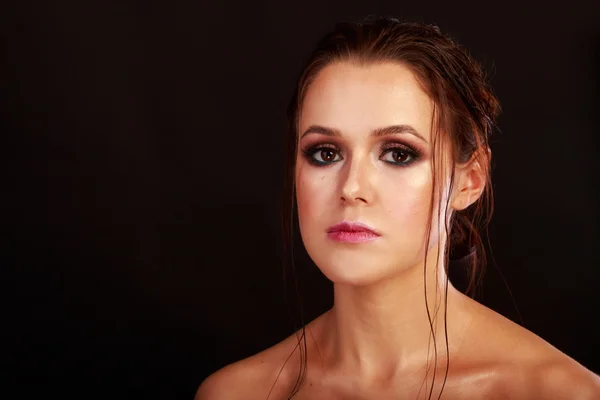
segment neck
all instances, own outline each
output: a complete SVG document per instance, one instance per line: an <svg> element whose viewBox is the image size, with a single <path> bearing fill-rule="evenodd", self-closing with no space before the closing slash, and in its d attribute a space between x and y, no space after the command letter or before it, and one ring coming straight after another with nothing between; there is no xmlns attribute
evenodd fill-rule
<svg viewBox="0 0 600 400"><path fill-rule="evenodd" d="M334 365L343 370L360 374L366 378L381 379L390 374L422 367L433 361L437 348L437 366L446 365L446 338L448 338L450 354L456 348L469 319L465 317L465 296L455 289L447 279L441 254L436 270L435 258L430 255L437 255L437 248L432 248L428 257L427 270L424 274L424 264L415 266L394 277L366 286L359 287L348 285L334 284L334 305L327 316L327 332L326 348ZM434 349L433 335L437 344Z"/></svg>

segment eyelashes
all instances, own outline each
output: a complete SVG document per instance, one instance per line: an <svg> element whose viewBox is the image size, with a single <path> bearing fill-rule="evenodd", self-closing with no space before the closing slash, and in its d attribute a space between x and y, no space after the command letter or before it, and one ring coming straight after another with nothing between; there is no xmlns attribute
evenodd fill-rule
<svg viewBox="0 0 600 400"><path fill-rule="evenodd" d="M339 158L339 150L335 146L328 144L320 144L311 147L303 148L302 151L306 160L310 163L317 166L324 166L341 160L336 160L336 158ZM331 157L332 153L335 157L332 161ZM323 161L318 160L319 156ZM327 155L323 157L326 153Z"/></svg>
<svg viewBox="0 0 600 400"><path fill-rule="evenodd" d="M383 161L396 167L406 167L419 160L422 156L421 151L397 142L388 142L381 145L380 150L381 154L379 158ZM337 146L329 143L324 143L305 147L301 150L305 159L313 165L320 167L327 166L343 159Z"/></svg>

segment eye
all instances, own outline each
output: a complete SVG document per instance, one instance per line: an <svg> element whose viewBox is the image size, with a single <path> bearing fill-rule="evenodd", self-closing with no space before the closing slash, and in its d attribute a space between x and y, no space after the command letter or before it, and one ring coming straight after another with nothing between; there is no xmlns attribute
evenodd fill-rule
<svg viewBox="0 0 600 400"><path fill-rule="evenodd" d="M402 167L407 166L418 160L420 157L420 152L411 149L403 145L400 145L396 143L389 143L382 146L382 160L393 165Z"/></svg>
<svg viewBox="0 0 600 400"><path fill-rule="evenodd" d="M311 163L318 166L322 166L327 165L331 163L336 162L341 160L337 148L333 147L329 145L320 145L314 147L302 150L307 160Z"/></svg>
<svg viewBox="0 0 600 400"><path fill-rule="evenodd" d="M408 159L409 160L410 160L412 156L406 150L400 149L390 149L392 150L388 150L383 154L390 155L392 156L390 157L385 157L387 161L395 163L406 163Z"/></svg>
<svg viewBox="0 0 600 400"><path fill-rule="evenodd" d="M331 162L336 161L336 151L331 149L325 148L323 148L319 150L312 156L314 157L321 158L323 162Z"/></svg>

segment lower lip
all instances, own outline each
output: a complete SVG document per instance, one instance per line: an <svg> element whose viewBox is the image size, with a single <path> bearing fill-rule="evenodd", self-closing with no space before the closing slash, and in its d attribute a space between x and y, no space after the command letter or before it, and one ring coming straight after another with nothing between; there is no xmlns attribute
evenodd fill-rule
<svg viewBox="0 0 600 400"><path fill-rule="evenodd" d="M337 231L328 233L328 237L333 240L341 242L350 243L364 243L372 241L380 237L372 232L364 231L352 231L354 232L346 231Z"/></svg>

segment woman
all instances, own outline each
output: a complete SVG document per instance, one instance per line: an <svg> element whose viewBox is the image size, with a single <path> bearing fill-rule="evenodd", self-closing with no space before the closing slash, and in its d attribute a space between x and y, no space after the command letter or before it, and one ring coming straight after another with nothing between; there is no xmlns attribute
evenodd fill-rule
<svg viewBox="0 0 600 400"><path fill-rule="evenodd" d="M472 258L473 268L483 265L483 247L475 226L480 222L487 223L492 209L489 138L500 106L484 81L480 68L463 49L432 26L407 23L388 18L368 18L360 23L339 24L320 43L302 72L289 111L289 210L296 199L301 237L310 257L334 286L334 306L291 337L262 352L217 371L201 384L196 399L436 399L600 399L600 378L534 334L464 295L449 282L447 266L450 250L462 247L477 249Z"/></svg>

